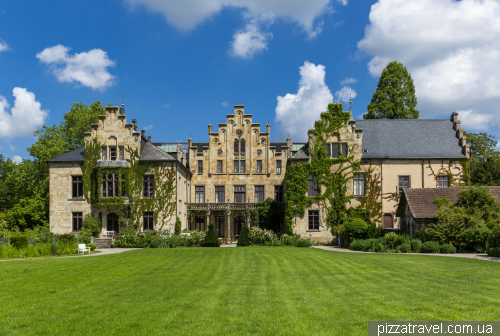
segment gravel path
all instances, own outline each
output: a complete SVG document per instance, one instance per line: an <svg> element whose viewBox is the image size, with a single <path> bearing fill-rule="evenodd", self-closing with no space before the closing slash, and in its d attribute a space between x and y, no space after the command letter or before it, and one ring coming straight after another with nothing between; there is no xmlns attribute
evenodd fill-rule
<svg viewBox="0 0 500 336"><path fill-rule="evenodd" d="M500 258L494 257L490 257L486 254L458 254L460 253L454 254L449 254L427 253L400 253L397 255L420 255L433 256L450 257L465 258L483 260L498 262L500 262ZM355 251L344 248L340 248L336 246L313 246L314 248L331 251L347 253L376 253L378 252L373 252Z"/></svg>

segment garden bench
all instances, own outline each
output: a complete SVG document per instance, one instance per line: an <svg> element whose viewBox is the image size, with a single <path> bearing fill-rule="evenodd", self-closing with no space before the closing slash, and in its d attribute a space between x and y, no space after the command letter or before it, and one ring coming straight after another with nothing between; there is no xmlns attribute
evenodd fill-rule
<svg viewBox="0 0 500 336"><path fill-rule="evenodd" d="M113 238L114 234L114 231L104 231L103 236L103 238Z"/></svg>
<svg viewBox="0 0 500 336"><path fill-rule="evenodd" d="M81 251L83 255L86 251L90 254L91 250L91 248L90 247L86 247L86 244L78 244L78 253L79 255Z"/></svg>

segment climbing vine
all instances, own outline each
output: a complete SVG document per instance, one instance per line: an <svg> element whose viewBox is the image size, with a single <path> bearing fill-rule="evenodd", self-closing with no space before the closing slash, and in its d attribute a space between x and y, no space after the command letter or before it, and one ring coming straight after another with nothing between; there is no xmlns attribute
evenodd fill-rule
<svg viewBox="0 0 500 336"><path fill-rule="evenodd" d="M360 207L367 210L369 213L370 220L373 222L380 222L382 218L381 188L381 174L375 171L376 167L372 167L371 162L368 169L365 173L365 195L360 200Z"/></svg>
<svg viewBox="0 0 500 336"><path fill-rule="evenodd" d="M86 201L90 204L92 202L92 198L96 196L92 192L93 179L95 181L95 166L100 157L101 153L101 145L97 137L93 137L93 138L85 143L84 156L84 162L81 164L83 188Z"/></svg>
<svg viewBox="0 0 500 336"><path fill-rule="evenodd" d="M427 176L433 176L436 182L436 188L438 185L438 181L439 177L448 177L448 184L450 187L455 186L470 185L469 164L469 159L460 159L459 162L460 166L454 161L450 160L447 165L444 162L444 160L441 160L441 166L437 172L432 167L430 160L428 160L428 167L432 172ZM456 172L451 171L456 169Z"/></svg>

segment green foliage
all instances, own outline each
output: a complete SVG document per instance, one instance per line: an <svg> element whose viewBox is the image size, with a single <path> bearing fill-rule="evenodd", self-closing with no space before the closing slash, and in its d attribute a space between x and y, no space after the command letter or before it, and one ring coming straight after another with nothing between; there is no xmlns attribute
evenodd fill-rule
<svg viewBox="0 0 500 336"><path fill-rule="evenodd" d="M434 241L428 241L424 243L423 244L421 250L422 253L439 253L440 251L440 246L438 242Z"/></svg>
<svg viewBox="0 0 500 336"><path fill-rule="evenodd" d="M434 204L440 208L444 206L447 206L451 204L451 203L448 196L447 196L443 198L435 198L433 202L434 202Z"/></svg>
<svg viewBox="0 0 500 336"><path fill-rule="evenodd" d="M400 240L397 234L393 232L390 232L383 237L384 239L385 244L389 249L393 249L397 247L398 246L397 244Z"/></svg>
<svg viewBox="0 0 500 336"><path fill-rule="evenodd" d="M101 232L102 228L102 224L100 220L98 218L94 217L90 214L86 214L84 219L82 223L82 229L89 232L90 233L95 236L99 235Z"/></svg>
<svg viewBox="0 0 500 336"><path fill-rule="evenodd" d="M70 243L75 243L76 241L76 236L72 234L68 233L64 234L59 235L59 240L63 242Z"/></svg>
<svg viewBox="0 0 500 336"><path fill-rule="evenodd" d="M360 239L356 240L355 240L349 245L349 249L356 251L362 251L364 247L364 240Z"/></svg>
<svg viewBox="0 0 500 336"><path fill-rule="evenodd" d="M296 244L297 247L310 247L312 246L312 242L310 240L306 239L299 239Z"/></svg>
<svg viewBox="0 0 500 336"><path fill-rule="evenodd" d="M174 235L179 235L181 232L181 221L179 217L176 217L175 229L174 233L176 234Z"/></svg>
<svg viewBox="0 0 500 336"><path fill-rule="evenodd" d="M467 214L472 215L479 215L479 218L486 221L496 219L500 217L500 204L496 196L492 194L488 188L484 186L472 186L458 192L457 197L456 207L461 207L465 209Z"/></svg>
<svg viewBox="0 0 500 336"><path fill-rule="evenodd" d="M92 243L88 243L87 245L86 243L86 247L90 247L92 252L93 251L96 249L96 245Z"/></svg>
<svg viewBox="0 0 500 336"><path fill-rule="evenodd" d="M250 243L250 239L249 235L250 231L247 225L243 225L238 239L237 246L249 246L251 242Z"/></svg>
<svg viewBox="0 0 500 336"><path fill-rule="evenodd" d="M25 234L19 233L18 234L12 235L10 238L10 244L14 247L18 249L21 249L26 247L27 245L28 247L28 238Z"/></svg>
<svg viewBox="0 0 500 336"><path fill-rule="evenodd" d="M457 250L456 247L450 244L446 244L440 247L440 253L445 254L452 254L456 253Z"/></svg>
<svg viewBox="0 0 500 336"><path fill-rule="evenodd" d="M379 242L379 240L377 239L367 239L363 241L363 246L362 250L368 252L375 252L376 247Z"/></svg>
<svg viewBox="0 0 500 336"><path fill-rule="evenodd" d="M210 223L208 227L208 229L205 240L204 241L202 246L205 247L220 247L220 241L217 236L215 229L215 224L211 223ZM244 227L246 226L245 224ZM248 231L248 226L247 229Z"/></svg>
<svg viewBox="0 0 500 336"><path fill-rule="evenodd" d="M500 247L491 247L493 248L488 248L487 251L488 256L493 257L500 257Z"/></svg>
<svg viewBox="0 0 500 336"><path fill-rule="evenodd" d="M366 237L367 229L368 231L368 226L365 221L359 218L349 218L345 223L344 231L348 234L351 239L361 239Z"/></svg>
<svg viewBox="0 0 500 336"><path fill-rule="evenodd" d="M405 243L401 244L398 248L398 252L405 253L410 253L412 251L411 244L409 243Z"/></svg>
<svg viewBox="0 0 500 336"><path fill-rule="evenodd" d="M366 236L369 238L377 238L382 237L383 233L383 227L381 226L377 226L376 223L367 223L367 229Z"/></svg>
<svg viewBox="0 0 500 336"><path fill-rule="evenodd" d="M436 240L444 244L450 243L454 244L458 242L463 231L469 228L482 225L482 221L474 215L469 215L465 209L460 207L450 206L448 207L443 207L438 211L437 222L429 225L429 228L427 232L428 239Z"/></svg>
<svg viewBox="0 0 500 336"><path fill-rule="evenodd" d="M34 198L24 198L22 199L10 209L6 213L4 219L7 223L7 227L11 230L24 230L38 226L48 226L48 208L47 199L45 199L45 195L34 195Z"/></svg>
<svg viewBox="0 0 500 336"><path fill-rule="evenodd" d="M278 215L279 205L273 198L268 198L263 201L257 204L257 208L254 213L254 221L255 225L260 227L264 229L272 230L275 232L279 232L279 219Z"/></svg>
<svg viewBox="0 0 500 336"><path fill-rule="evenodd" d="M461 251L482 253L486 251L487 242L492 232L493 231L484 226L479 226L470 228L462 232L459 239L458 244L457 244Z"/></svg>
<svg viewBox="0 0 500 336"><path fill-rule="evenodd" d="M415 230L414 234L414 238L420 240L422 243L426 241L431 240L431 236L430 238L425 229L424 229L420 229L422 230Z"/></svg>
<svg viewBox="0 0 500 336"><path fill-rule="evenodd" d="M412 78L405 66L397 61L394 61L387 64L381 75L375 92L370 103L367 108L368 112L364 117L366 119L418 119L420 111L416 110L417 100L415 93L415 89Z"/></svg>
<svg viewBox="0 0 500 336"><path fill-rule="evenodd" d="M381 191L381 177L380 173L375 173L374 171L375 167L372 167L371 162L365 174L365 195L360 200L360 206L356 207L362 209L368 214L364 219L367 223L370 222L376 223L381 221L382 215ZM358 217L352 215L348 213L348 217Z"/></svg>
<svg viewBox="0 0 500 336"><path fill-rule="evenodd" d="M485 133L472 133L464 132L464 134L467 138L467 142L470 146L470 159L471 181L472 185L493 186L500 186L500 154L496 149L497 142L494 137Z"/></svg>
<svg viewBox="0 0 500 336"><path fill-rule="evenodd" d="M268 230L262 229L258 227L253 227L249 230L249 234L250 242L255 245L266 245L267 243L274 242L278 241L279 239L275 233L271 230ZM287 235L291 237L293 241L295 241L301 236L293 234L295 235Z"/></svg>
<svg viewBox="0 0 500 336"><path fill-rule="evenodd" d="M85 143L84 156L84 161L81 165L82 173L83 190L84 192L85 198L89 204L95 199L99 196L99 192L100 188L98 188L99 184L97 183L98 179L96 172L95 166L101 155L101 145L97 137L95 137Z"/></svg>
<svg viewBox="0 0 500 336"><path fill-rule="evenodd" d="M287 166L285 178L286 184L287 186L285 194L285 232L290 235L293 234L292 223L293 219L297 216L303 217L305 214L305 207L312 205L312 200L307 195L308 188L309 164L303 163L298 163Z"/></svg>
<svg viewBox="0 0 500 336"><path fill-rule="evenodd" d="M422 242L418 239L413 239L410 241L411 249L412 251L416 253L420 252L422 247Z"/></svg>

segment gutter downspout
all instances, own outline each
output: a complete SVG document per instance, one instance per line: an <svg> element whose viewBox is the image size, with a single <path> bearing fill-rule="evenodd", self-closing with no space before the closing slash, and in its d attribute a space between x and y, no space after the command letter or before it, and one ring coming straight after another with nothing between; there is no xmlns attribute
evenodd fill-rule
<svg viewBox="0 0 500 336"><path fill-rule="evenodd" d="M424 188L424 159L422 159L422 188Z"/></svg>

